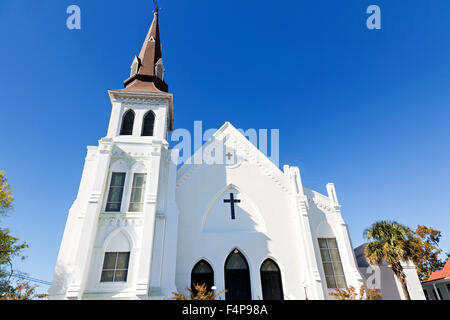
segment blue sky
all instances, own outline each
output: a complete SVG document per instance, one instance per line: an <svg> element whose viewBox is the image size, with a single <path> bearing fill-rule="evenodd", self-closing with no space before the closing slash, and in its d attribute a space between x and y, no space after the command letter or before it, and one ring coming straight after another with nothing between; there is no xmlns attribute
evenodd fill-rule
<svg viewBox="0 0 450 320"><path fill-rule="evenodd" d="M443 231L442 248L450 250L450 37L449 0L434 0L432 6L426 0L256 1L214 1L160 0L160 24L167 83L174 94L175 127L193 129L193 120L202 120L204 128L218 128L227 120L239 128L280 128L280 164L299 165L304 185L323 193L327 182L335 183L344 218L348 224L354 247L363 243L362 231L379 219L392 219L412 227L422 223ZM152 2L148 0L111 1L63 0L8 0L0 2L0 106L2 141L0 149L0 170L5 170L15 195L15 210L0 224L11 228L13 234L28 242L27 259L15 266L39 279L51 280L69 208L76 197L87 147L106 135L111 107L106 89L119 89L128 75L133 57L138 54L152 18ZM66 29L66 8L73 3L79 5L82 12L82 30ZM366 29L366 9L371 3L381 6L382 30Z"/></svg>

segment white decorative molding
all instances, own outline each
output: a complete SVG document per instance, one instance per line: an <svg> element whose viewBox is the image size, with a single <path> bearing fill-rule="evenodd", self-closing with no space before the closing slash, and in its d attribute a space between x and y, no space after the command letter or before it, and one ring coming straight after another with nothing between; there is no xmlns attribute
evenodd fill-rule
<svg viewBox="0 0 450 320"><path fill-rule="evenodd" d="M90 196L88 201L91 203L98 203L100 201L101 193L102 192L92 192Z"/></svg>
<svg viewBox="0 0 450 320"><path fill-rule="evenodd" d="M155 99L156 98L151 99L141 98L123 97L119 97L115 96L113 101L122 103L127 104L138 104L147 105L166 106L168 105L167 98Z"/></svg>
<svg viewBox="0 0 450 320"><path fill-rule="evenodd" d="M155 204L157 199L157 195L155 194L147 194L146 197L146 203L151 204Z"/></svg>
<svg viewBox="0 0 450 320"><path fill-rule="evenodd" d="M323 211L328 213L335 212L335 207L327 197L326 200L319 198L313 197L315 198L309 198L308 196L308 200L309 202L314 204L317 208L322 210Z"/></svg>
<svg viewBox="0 0 450 320"><path fill-rule="evenodd" d="M70 284L66 292L66 293L65 297L70 300L77 299L80 291L80 285L78 284Z"/></svg>

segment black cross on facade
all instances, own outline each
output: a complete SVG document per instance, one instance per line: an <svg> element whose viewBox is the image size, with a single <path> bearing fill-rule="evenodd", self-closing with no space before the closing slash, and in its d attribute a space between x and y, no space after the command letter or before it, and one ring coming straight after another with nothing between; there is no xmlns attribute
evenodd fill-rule
<svg viewBox="0 0 450 320"><path fill-rule="evenodd" d="M229 152L226 154L225 155L228 159L229 161L233 155L233 154Z"/></svg>
<svg viewBox="0 0 450 320"><path fill-rule="evenodd" d="M231 211L231 219L234 220L235 218L235 210L234 203L240 203L240 200L236 199L234 199L234 197L233 193L230 193L230 199L224 199L224 203L230 203Z"/></svg>

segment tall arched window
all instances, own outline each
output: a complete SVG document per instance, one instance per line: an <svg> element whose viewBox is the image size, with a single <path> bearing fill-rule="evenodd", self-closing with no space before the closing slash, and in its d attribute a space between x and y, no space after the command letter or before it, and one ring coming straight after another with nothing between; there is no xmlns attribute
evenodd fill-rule
<svg viewBox="0 0 450 320"><path fill-rule="evenodd" d="M151 110L145 114L143 121L142 134L142 136L153 136L154 125L155 119L155 115L153 111Z"/></svg>
<svg viewBox="0 0 450 320"><path fill-rule="evenodd" d="M263 296L263 300L283 300L284 296L282 287L281 274L278 266L272 259L266 259L262 265L260 271Z"/></svg>
<svg viewBox="0 0 450 320"><path fill-rule="evenodd" d="M132 135L135 116L134 110L130 109L124 113L122 120L122 124L121 128L120 135Z"/></svg>
<svg viewBox="0 0 450 320"><path fill-rule="evenodd" d="M250 274L248 264L244 256L236 248L228 257L225 263L225 287L228 291L226 293L226 300L251 300Z"/></svg>
<svg viewBox="0 0 450 320"><path fill-rule="evenodd" d="M212 268L209 263L204 260L201 260L193 267L191 275L191 288L194 292L196 291L194 287L195 284L200 284L198 285L206 284L207 290L210 291L212 286L214 285L214 273Z"/></svg>

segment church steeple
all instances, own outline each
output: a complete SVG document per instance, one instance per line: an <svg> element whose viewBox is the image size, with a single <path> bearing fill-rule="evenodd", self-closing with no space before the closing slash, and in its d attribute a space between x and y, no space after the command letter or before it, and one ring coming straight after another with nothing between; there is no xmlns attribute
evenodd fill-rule
<svg viewBox="0 0 450 320"><path fill-rule="evenodd" d="M160 92L168 92L168 86L164 81L164 68L161 51L161 47L159 31L159 8L156 6L152 23L139 55L135 57L131 66L131 73L129 78L124 81L124 91Z"/></svg>

